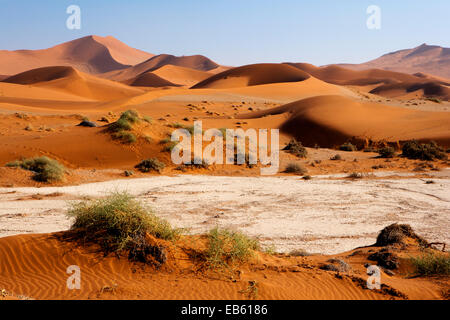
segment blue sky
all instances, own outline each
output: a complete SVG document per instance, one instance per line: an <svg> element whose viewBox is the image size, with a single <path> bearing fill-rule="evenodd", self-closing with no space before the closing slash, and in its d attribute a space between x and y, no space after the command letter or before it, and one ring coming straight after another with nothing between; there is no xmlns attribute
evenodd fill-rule
<svg viewBox="0 0 450 320"><path fill-rule="evenodd" d="M355 63L367 61L386 53L401 49L414 47L424 43L450 47L450 0L417 1L413 0L370 0L196 0L167 0L163 1L147 0L43 0L35 1L13 0L0 0L0 49L14 50L19 49L41 49L87 35L111 35L131 46L156 54L165 53L180 55L203 54L223 65L239 65L262 62L307 62L319 65L344 62ZM73 4L81 6L82 30L70 30L66 28L66 8ZM381 30L369 30L366 26L367 15L366 10L369 5L378 5L381 10Z"/></svg>

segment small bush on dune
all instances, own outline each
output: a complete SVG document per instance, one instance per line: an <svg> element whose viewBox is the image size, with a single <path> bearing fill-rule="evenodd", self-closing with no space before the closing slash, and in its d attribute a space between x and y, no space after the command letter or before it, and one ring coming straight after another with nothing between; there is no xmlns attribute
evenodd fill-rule
<svg viewBox="0 0 450 320"><path fill-rule="evenodd" d="M442 275L446 275L446 276L450 275L450 257L448 253L428 253L423 255L416 257L411 258L411 261L416 273L419 275L428 276Z"/></svg>
<svg viewBox="0 0 450 320"><path fill-rule="evenodd" d="M52 182L61 181L64 177L65 171L65 167L57 161L45 156L34 158L20 160L22 161L17 160L13 162L6 164L7 167L19 167L25 170L31 171L35 173L33 177L34 180L42 182Z"/></svg>
<svg viewBox="0 0 450 320"><path fill-rule="evenodd" d="M379 157L384 158L393 158L395 155L395 149L392 147L388 147L390 146L379 149L378 150Z"/></svg>
<svg viewBox="0 0 450 320"><path fill-rule="evenodd" d="M139 114L133 110L129 110L124 112L123 112L118 120L114 122L109 125L107 130L111 132L114 139L120 140L125 143L133 143L137 140L136 136L132 133L127 131L132 130L134 124L139 122L140 120Z"/></svg>
<svg viewBox="0 0 450 320"><path fill-rule="evenodd" d="M298 141L294 138L282 149L294 155L295 155L300 158L306 158L308 153L306 149L302 144L302 143Z"/></svg>
<svg viewBox="0 0 450 320"><path fill-rule="evenodd" d="M335 155L329 159L334 161L337 160L342 160L342 156L338 154Z"/></svg>
<svg viewBox="0 0 450 320"><path fill-rule="evenodd" d="M208 265L212 268L224 267L237 262L240 263L245 262L253 255L254 251L259 248L259 244L257 240L251 239L242 233L223 229L221 229L217 228L212 229L208 235L208 248L206 254Z"/></svg>
<svg viewBox="0 0 450 320"><path fill-rule="evenodd" d="M116 139L120 140L124 143L131 144L137 141L137 139L135 135L133 133L121 130L113 134L113 138Z"/></svg>
<svg viewBox="0 0 450 320"><path fill-rule="evenodd" d="M399 224L395 223L386 227L378 234L375 246L385 246L402 243L404 239L408 237L417 240L420 245L426 245L427 241L415 233L410 225L406 224Z"/></svg>
<svg viewBox="0 0 450 320"><path fill-rule="evenodd" d="M158 217L147 207L127 193L115 193L103 199L84 201L73 204L69 209L67 213L69 217L74 219L71 229L78 236L86 241L98 243L106 253L130 249L144 237L146 233L160 239L169 240L176 239L180 233L180 230L172 228L168 222Z"/></svg>
<svg viewBox="0 0 450 320"><path fill-rule="evenodd" d="M414 140L413 141L409 141L404 144L402 148L402 156L406 157L410 159L430 160L439 159L444 160L448 158L442 147L438 146L436 142L432 141L427 144L422 144Z"/></svg>
<svg viewBox="0 0 450 320"><path fill-rule="evenodd" d="M299 175L303 175L307 173L307 170L302 166L296 163L289 163L286 167L285 171L283 172L288 173L294 173Z"/></svg>
<svg viewBox="0 0 450 320"><path fill-rule="evenodd" d="M156 171L160 173L165 167L165 164L157 159L158 158L154 158L150 159L147 159L142 161L137 165L134 167L142 172L146 173L152 171Z"/></svg>
<svg viewBox="0 0 450 320"><path fill-rule="evenodd" d="M349 151L347 152L357 151L357 150L356 146L349 142L345 142L347 143L342 144L339 149L342 151Z"/></svg>

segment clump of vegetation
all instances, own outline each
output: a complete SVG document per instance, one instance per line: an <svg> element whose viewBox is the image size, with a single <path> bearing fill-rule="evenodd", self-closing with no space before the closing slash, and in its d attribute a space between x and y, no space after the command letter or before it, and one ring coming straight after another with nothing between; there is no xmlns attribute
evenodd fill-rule
<svg viewBox="0 0 450 320"><path fill-rule="evenodd" d="M137 245L141 244L146 234L148 234L160 239L169 240L177 239L181 230L172 228L168 222L158 217L147 207L127 193L114 193L103 199L83 201L72 204L67 213L70 218L75 218L71 228L75 235L85 241L98 243L106 253L113 252L119 252L123 250L131 250Z"/></svg>
<svg viewBox="0 0 450 320"><path fill-rule="evenodd" d="M216 227L209 232L208 237L208 247L206 254L207 263L212 269L230 266L235 263L242 263L247 261L254 253L254 251L260 248L258 241L250 238L240 232L236 232L224 229L220 229Z"/></svg>
<svg viewBox="0 0 450 320"><path fill-rule="evenodd" d="M120 140L124 143L129 144L131 144L137 141L137 137L133 133L126 131L121 130L121 131L116 132L112 135L114 139L116 139Z"/></svg>
<svg viewBox="0 0 450 320"><path fill-rule="evenodd" d="M426 100L431 101L437 103L441 103L441 100L437 98L433 97L427 97Z"/></svg>
<svg viewBox="0 0 450 320"><path fill-rule="evenodd" d="M363 178L363 174L361 173L354 172L350 174L346 177L348 178L353 179L361 179Z"/></svg>
<svg viewBox="0 0 450 320"><path fill-rule="evenodd" d="M43 157L39 157L21 160L17 160L6 164L7 167L19 167L25 170L34 172L33 179L40 182L54 182L61 181L64 177L66 170L64 166L57 161L45 156L41 156Z"/></svg>
<svg viewBox="0 0 450 320"><path fill-rule="evenodd" d="M34 130L34 126L33 128L32 124L28 124L24 129L24 130L29 131L33 131Z"/></svg>
<svg viewBox="0 0 450 320"><path fill-rule="evenodd" d="M142 172L146 173L152 171L156 171L159 173L165 168L165 164L157 159L158 158L150 158L152 159L147 159L142 161L134 167Z"/></svg>
<svg viewBox="0 0 450 320"><path fill-rule="evenodd" d="M130 176L134 175L134 172L130 170L126 170L125 169L124 174L126 177L130 177Z"/></svg>
<svg viewBox="0 0 450 320"><path fill-rule="evenodd" d="M291 140L290 141L283 149L283 150L287 151L292 154L300 158L306 158L308 153L306 149L302 144L302 143L298 141L295 138Z"/></svg>
<svg viewBox="0 0 450 320"><path fill-rule="evenodd" d="M444 151L444 149L439 146L436 142L432 141L427 144L423 144L413 140L405 143L402 148L402 156L406 157L410 159L431 160L438 159L442 160L446 160L447 156Z"/></svg>
<svg viewBox="0 0 450 320"><path fill-rule="evenodd" d="M349 142L347 142L343 144L338 148L342 151L349 151L347 152L357 151L357 150L356 146Z"/></svg>
<svg viewBox="0 0 450 320"><path fill-rule="evenodd" d="M415 270L415 273L422 276L430 276L443 275L447 276L450 275L450 255L447 253L427 253L420 256L411 258L411 262Z"/></svg>
<svg viewBox="0 0 450 320"><path fill-rule="evenodd" d="M172 151L178 144L178 142L173 141L169 141L164 147L162 151L165 152L172 152Z"/></svg>
<svg viewBox="0 0 450 320"><path fill-rule="evenodd" d="M118 120L112 123L108 127L108 131L112 132L113 138L120 140L124 143L134 143L137 139L135 135L128 131L132 130L134 124L138 123L140 120L139 114L134 110L130 110L123 112Z"/></svg>
<svg viewBox="0 0 450 320"><path fill-rule="evenodd" d="M376 246L386 246L394 244L401 244L406 237L411 238L417 240L420 245L425 246L429 243L426 240L419 236L415 233L410 225L406 224L398 224L394 223L384 228L379 234L376 241Z"/></svg>
<svg viewBox="0 0 450 320"><path fill-rule="evenodd" d="M395 150L393 147L388 146L378 149L378 151L379 157L384 158L392 158L396 155Z"/></svg>
<svg viewBox="0 0 450 320"><path fill-rule="evenodd" d="M334 156L329 159L335 161L338 160L342 160L342 156L339 154L338 154L334 155Z"/></svg>
<svg viewBox="0 0 450 320"><path fill-rule="evenodd" d="M303 249L295 249L289 252L290 257L291 256L301 256L299 257L308 256L312 255L305 250Z"/></svg>
<svg viewBox="0 0 450 320"><path fill-rule="evenodd" d="M291 162L286 167L284 172L287 173L293 173L299 175L304 175L308 172L307 171L304 167L299 164Z"/></svg>

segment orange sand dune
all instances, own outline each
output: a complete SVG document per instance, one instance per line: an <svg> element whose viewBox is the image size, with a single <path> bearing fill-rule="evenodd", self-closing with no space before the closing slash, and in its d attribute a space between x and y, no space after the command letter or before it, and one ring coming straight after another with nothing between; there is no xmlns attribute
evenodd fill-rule
<svg viewBox="0 0 450 320"><path fill-rule="evenodd" d="M169 81L179 85L187 86L191 86L211 76L214 71L220 67L207 72L188 68L179 66L170 65L166 65L152 72L153 73Z"/></svg>
<svg viewBox="0 0 450 320"><path fill-rule="evenodd" d="M46 67L30 70L5 79L4 82L25 85L33 85L37 87L60 91L86 98L96 100L113 100L136 95L142 94L143 91L123 84L89 75L82 72L78 71L72 67L56 66L58 67Z"/></svg>
<svg viewBox="0 0 450 320"><path fill-rule="evenodd" d="M151 72L147 72L136 77L122 82L124 83L131 86L146 87L174 87L178 86L178 85L167 80Z"/></svg>
<svg viewBox="0 0 450 320"><path fill-rule="evenodd" d="M70 240L70 233L63 232L54 234L35 234L0 238L0 269L0 288L5 289L11 298L34 299L80 299L150 299L171 300L236 299L242 300L255 299L271 300L294 299L309 299L313 300L330 299L360 300L409 299L443 299L447 280L435 281L425 278L406 278L407 270L398 269L399 275L389 276L382 271L383 290L368 290L366 283L367 276L364 263L370 262L366 257L377 247L368 247L332 256L317 255L306 257L259 253L250 263L239 265L235 271L227 270L216 273L204 269L192 257L193 253L197 254L204 250L206 245L204 237L184 237L175 244L150 237L152 242L165 247L167 251L167 261L159 270L150 265L130 262L125 256L118 257L112 254L105 257L95 245L82 246ZM351 270L340 273L320 269L330 258L341 259L347 262ZM69 275L67 271L69 266L78 266L80 271L80 290L69 290L67 286ZM407 252L398 252L403 266L407 267L408 254L417 254L417 249L410 247ZM256 285L257 292L249 290L249 281Z"/></svg>
<svg viewBox="0 0 450 320"><path fill-rule="evenodd" d="M235 68L228 70L210 77L192 87L193 89L206 88L210 88L219 89L240 87L260 85L273 83L296 82L303 81L311 77L306 73L291 66L283 64L254 64Z"/></svg>
<svg viewBox="0 0 450 320"><path fill-rule="evenodd" d="M132 67L127 68L123 70L118 70L102 74L101 76L108 79L119 81L123 81L130 79L147 72L153 71L166 65L171 65L183 67L201 71L207 71L215 69L220 66L206 57L200 55L176 57L172 55L162 54L163 55L158 55L151 58L146 61Z"/></svg>
<svg viewBox="0 0 450 320"><path fill-rule="evenodd" d="M389 70L414 74L412 73L422 72L445 78L450 79L450 48L433 45L424 44L411 49L406 49L393 52L384 55L374 60L360 64L342 64L343 67L358 70L374 68Z"/></svg>
<svg viewBox="0 0 450 320"><path fill-rule="evenodd" d="M298 68L322 80L333 84L363 86L379 84L369 92L371 93L391 98L412 98L411 93L415 91L414 98L419 98L423 96L433 96L446 100L450 99L449 91L448 87L449 83L443 78L433 77L420 73L413 75L397 72L378 69L373 69L357 71L344 68L336 65L332 65L323 67L317 67L313 65L304 63L288 63Z"/></svg>
<svg viewBox="0 0 450 320"><path fill-rule="evenodd" d="M295 136L308 146L320 145L322 147L333 147L352 139L363 142L367 140L380 141L389 141L393 142L412 139L425 140L433 140L450 147L450 112L429 112L386 106L380 104L359 102L342 96L320 96L297 101L277 108L251 113L238 118L249 119L264 117L269 115L286 114L287 120L279 127L282 131Z"/></svg>
<svg viewBox="0 0 450 320"><path fill-rule="evenodd" d="M436 97L445 100L450 101L450 87L443 85L436 81L429 81L427 82L412 82L392 84L385 84L371 90L370 93L381 95L386 97L399 98L406 96L408 97L412 94L416 94L417 97L423 97L421 96L432 97Z"/></svg>
<svg viewBox="0 0 450 320"><path fill-rule="evenodd" d="M287 63L290 65L300 69L324 81L341 85L366 85L380 83L386 83L410 81L421 81L417 76L397 72L389 71L378 69L363 70L359 71L348 69L335 65L320 67L305 63Z"/></svg>
<svg viewBox="0 0 450 320"><path fill-rule="evenodd" d="M106 72L114 70L124 69L151 57L152 55L129 47L123 43L111 37L88 36L83 38L78 39L61 44L48 49L36 50L0 51L0 74L11 75L42 67L59 65L64 66L71 66L76 68L81 71L93 74Z"/></svg>

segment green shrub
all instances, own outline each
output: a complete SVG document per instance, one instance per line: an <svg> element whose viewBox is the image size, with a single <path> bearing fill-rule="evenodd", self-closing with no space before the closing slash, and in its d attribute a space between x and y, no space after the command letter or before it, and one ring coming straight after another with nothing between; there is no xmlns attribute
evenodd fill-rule
<svg viewBox="0 0 450 320"><path fill-rule="evenodd" d="M446 276L450 275L450 257L448 253L436 254L438 253L427 253L417 257L410 258L416 274L426 276L444 275Z"/></svg>
<svg viewBox="0 0 450 320"><path fill-rule="evenodd" d="M342 144L339 149L342 151L349 151L347 152L357 151L357 150L356 146L349 142L345 142L347 143Z"/></svg>
<svg viewBox="0 0 450 320"><path fill-rule="evenodd" d="M395 149L393 147L387 146L388 147L381 148L377 151L381 158L393 158L395 155Z"/></svg>
<svg viewBox="0 0 450 320"><path fill-rule="evenodd" d="M242 233L240 232L236 232L216 227L209 232L208 237L208 248L206 254L208 265L212 268L222 267L230 265L237 262L238 263L246 262L253 254L255 250L259 249L259 244L257 240L251 239Z"/></svg>
<svg viewBox="0 0 450 320"><path fill-rule="evenodd" d="M303 175L307 173L307 171L304 167L299 164L295 163L289 163L286 167L284 172L287 173L294 173L298 175Z"/></svg>
<svg viewBox="0 0 450 320"><path fill-rule="evenodd" d="M78 202L71 205L67 213L70 218L75 218L71 228L77 236L87 241L91 241L99 244L105 252L118 252L122 250L129 249L144 238L146 233L158 238L166 240L172 240L177 238L180 233L180 230L172 228L168 222L156 216L150 209L127 193L114 193L106 198Z"/></svg>
<svg viewBox="0 0 450 320"><path fill-rule="evenodd" d="M334 155L334 156L329 159L331 160L342 160L342 156L338 154Z"/></svg>
<svg viewBox="0 0 450 320"><path fill-rule="evenodd" d="M142 161L137 165L134 167L145 173L152 171L156 171L160 173L165 167L165 165L162 161L161 163L157 158L153 158L151 159L147 159Z"/></svg>
<svg viewBox="0 0 450 320"><path fill-rule="evenodd" d="M439 159L443 160L447 159L447 156L442 148L438 146L436 142L432 141L427 144L422 144L414 140L405 143L402 148L402 156L406 157L410 159L430 160Z"/></svg>
<svg viewBox="0 0 450 320"><path fill-rule="evenodd" d="M308 153L306 149L302 144L302 143L298 141L294 138L295 139L291 139L289 143L282 149L290 153L295 155L300 158L306 158Z"/></svg>
<svg viewBox="0 0 450 320"><path fill-rule="evenodd" d="M137 140L136 136L133 133L122 130L113 134L113 138L119 140L121 140L121 142L129 144L136 142Z"/></svg>
<svg viewBox="0 0 450 320"><path fill-rule="evenodd" d="M25 170L34 172L33 179L37 181L44 182L52 182L61 181L64 177L65 172L66 170L64 166L57 161L45 156L41 156L43 157L39 157L21 160L22 161L17 160L6 164L7 167L19 167Z"/></svg>

